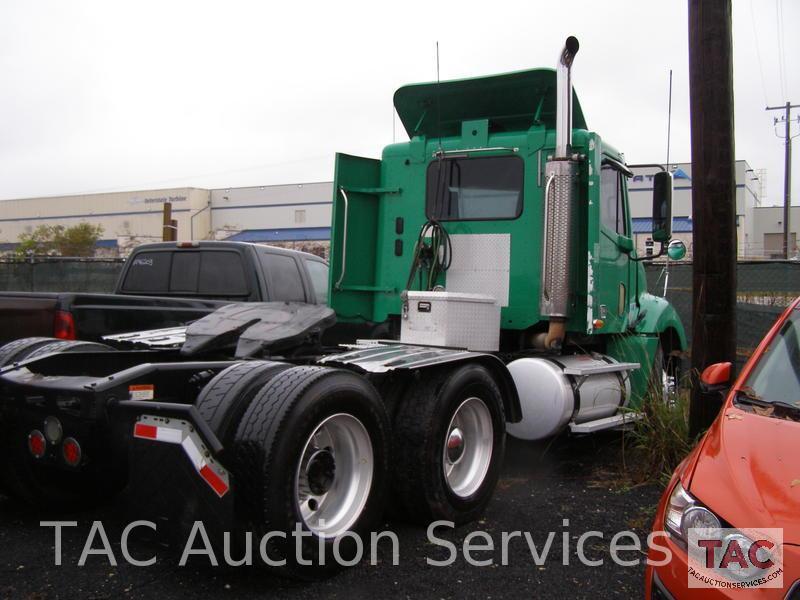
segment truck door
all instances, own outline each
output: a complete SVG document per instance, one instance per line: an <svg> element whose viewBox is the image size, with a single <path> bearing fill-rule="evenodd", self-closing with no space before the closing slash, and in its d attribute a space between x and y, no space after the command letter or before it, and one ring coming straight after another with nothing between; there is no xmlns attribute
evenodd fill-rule
<svg viewBox="0 0 800 600"><path fill-rule="evenodd" d="M599 242L600 248L598 287L597 291L599 303L594 317L604 320L603 333L618 333L623 331L626 326L628 305L632 292L630 282L631 263L629 254L633 249L633 242L629 228L629 220L626 211L626 195L625 174L612 164L603 164L601 171Z"/></svg>

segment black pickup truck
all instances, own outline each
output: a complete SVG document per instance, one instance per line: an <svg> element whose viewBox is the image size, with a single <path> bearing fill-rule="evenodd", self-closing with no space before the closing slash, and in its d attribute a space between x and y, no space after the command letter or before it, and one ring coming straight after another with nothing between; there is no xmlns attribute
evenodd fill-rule
<svg viewBox="0 0 800 600"><path fill-rule="evenodd" d="M0 293L0 344L19 338L37 336L96 341L109 334L179 326L198 319L229 303L283 301L325 304L327 300L328 265L323 259L311 254L267 246L237 242L149 243L136 249L127 259L113 294L49 293L31 293L11 292Z"/></svg>

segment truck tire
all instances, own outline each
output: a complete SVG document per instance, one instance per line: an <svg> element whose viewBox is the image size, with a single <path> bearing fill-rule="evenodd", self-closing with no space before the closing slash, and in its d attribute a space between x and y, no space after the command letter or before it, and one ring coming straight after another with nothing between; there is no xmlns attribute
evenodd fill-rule
<svg viewBox="0 0 800 600"><path fill-rule="evenodd" d="M232 442L243 414L258 391L266 385L275 375L293 366L289 364L267 361L250 361L235 364L223 370L210 380L200 393L195 403L198 412L206 421L226 449Z"/></svg>
<svg viewBox="0 0 800 600"><path fill-rule="evenodd" d="M666 353L663 346L660 341L657 346L653 361L653 367L651 377L651 388L656 396L666 405L672 405L676 402L676 398L680 381L680 360Z"/></svg>
<svg viewBox="0 0 800 600"><path fill-rule="evenodd" d="M365 541L383 516L388 467L389 441L389 421L379 395L366 379L352 372L316 366L302 366L288 369L277 375L261 390L247 409L236 434L234 467L237 517L241 527L259 537L274 531L284 532L287 538L272 537L266 551L271 560L286 563L276 565L285 575L310 580L327 577L350 565L336 559L336 549L343 560L355 564L357 549L353 534ZM297 552L313 564L302 566L296 558ZM302 537L292 534L296 527L306 533Z"/></svg>
<svg viewBox="0 0 800 600"><path fill-rule="evenodd" d="M0 367L8 365L25 359L28 354L42 346L61 341L55 338L39 337L30 337L16 340L8 343L0 347Z"/></svg>
<svg viewBox="0 0 800 600"><path fill-rule="evenodd" d="M112 347L100 343L75 340L53 340L49 343L41 345L25 355L24 359L30 359L40 357L48 354L55 353L88 352L102 352L115 351Z"/></svg>
<svg viewBox="0 0 800 600"><path fill-rule="evenodd" d="M501 393L491 373L478 364L467 364L452 370L442 370L412 388L398 406L395 414L393 432L393 487L394 510L406 520L423 524L440 519L460 524L477 519L490 500L498 480L505 450L505 416Z"/></svg>
<svg viewBox="0 0 800 600"><path fill-rule="evenodd" d="M63 472L37 465L27 450L27 431L18 423L0 423L0 491L15 499L37 507L53 507L61 510L90 505L107 496L114 477L107 478L96 472ZM73 340L59 340L52 338L25 338L2 347L0 352L8 352L8 363L21 361L52 353L87 351L99 352L114 351L111 347L103 344Z"/></svg>

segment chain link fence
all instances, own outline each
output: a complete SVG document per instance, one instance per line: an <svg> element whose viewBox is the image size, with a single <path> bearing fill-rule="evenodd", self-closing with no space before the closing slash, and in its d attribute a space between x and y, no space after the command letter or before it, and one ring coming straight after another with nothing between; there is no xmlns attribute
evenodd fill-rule
<svg viewBox="0 0 800 600"><path fill-rule="evenodd" d="M737 263L737 352L740 364L744 362L782 312L800 293L800 262L788 261L755 261ZM666 297L676 309L682 320L691 346L692 302L692 263L670 263L668 272L662 262L646 265L648 289L652 293L663 297L666 280L668 284Z"/></svg>
<svg viewBox="0 0 800 600"><path fill-rule="evenodd" d="M23 260L7 259L0 260L0 290L5 291L34 292L64 292L109 293L114 291L115 285L123 264L122 259L108 259L52 258L36 258Z"/></svg>
<svg viewBox="0 0 800 600"><path fill-rule="evenodd" d="M800 292L800 262L787 261L738 262L737 277L737 345L741 360L749 355L783 310ZM116 259L36 258L32 260L0 259L0 291L112 293L124 261ZM653 263L646 265L648 288L652 294L664 295L665 280L668 284L666 297L675 307L683 322L691 345L692 301L692 264L684 262L670 264L667 273L664 263ZM322 250L322 248L302 248L306 250Z"/></svg>

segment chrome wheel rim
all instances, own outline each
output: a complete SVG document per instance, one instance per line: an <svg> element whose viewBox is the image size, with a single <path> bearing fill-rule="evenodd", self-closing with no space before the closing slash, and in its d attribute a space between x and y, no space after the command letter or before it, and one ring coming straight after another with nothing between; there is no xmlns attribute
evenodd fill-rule
<svg viewBox="0 0 800 600"><path fill-rule="evenodd" d="M342 413L329 416L317 426L307 440L302 451L295 478L295 495L300 514L304 523L309 530L322 537L334 537L350 529L360 516L366 504L371 489L374 467L373 447L368 433L361 421L352 415Z"/></svg>
<svg viewBox="0 0 800 600"><path fill-rule="evenodd" d="M493 425L490 411L484 402L476 397L470 397L459 406L453 415L445 434L443 453L443 465L445 480L451 492L460 498L466 498L476 493L484 481L490 465L493 451Z"/></svg>

